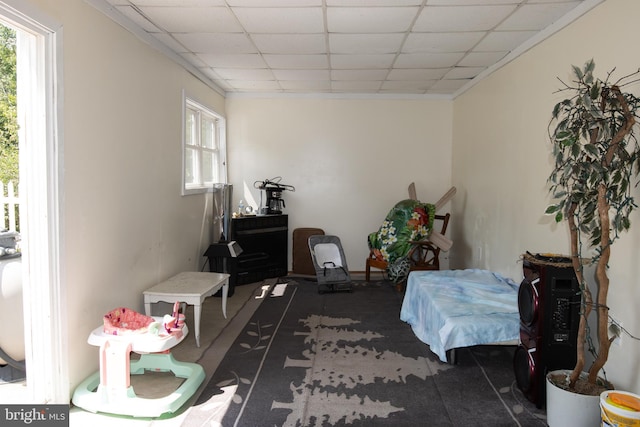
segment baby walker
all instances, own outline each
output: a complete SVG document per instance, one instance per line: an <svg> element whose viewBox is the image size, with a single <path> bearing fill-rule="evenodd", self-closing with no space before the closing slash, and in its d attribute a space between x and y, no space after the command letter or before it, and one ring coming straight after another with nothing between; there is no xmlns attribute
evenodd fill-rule
<svg viewBox="0 0 640 427"><path fill-rule="evenodd" d="M188 333L188 329L184 321L184 315L178 313L179 303L175 302L173 313L162 318L147 316L126 308L118 308L104 315L103 325L93 330L88 339L89 344L100 347L100 370L81 383L74 392L72 402L77 406L91 412L102 412L114 414L154 418L163 414L176 412L196 391L205 378L204 370L199 364L176 361L169 350L183 340ZM136 396L130 381L130 374L144 374L145 371L172 372L177 378L185 378L184 382L170 395L160 398L144 398ZM139 360L130 361L131 350L141 355Z"/></svg>

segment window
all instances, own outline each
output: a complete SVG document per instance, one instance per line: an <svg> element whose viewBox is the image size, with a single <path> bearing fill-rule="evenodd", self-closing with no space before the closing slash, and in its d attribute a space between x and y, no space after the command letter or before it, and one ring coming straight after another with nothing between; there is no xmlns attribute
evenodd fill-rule
<svg viewBox="0 0 640 427"><path fill-rule="evenodd" d="M183 195L200 193L212 191L213 183L226 183L226 121L224 117L190 98L185 97L184 108L183 165Z"/></svg>

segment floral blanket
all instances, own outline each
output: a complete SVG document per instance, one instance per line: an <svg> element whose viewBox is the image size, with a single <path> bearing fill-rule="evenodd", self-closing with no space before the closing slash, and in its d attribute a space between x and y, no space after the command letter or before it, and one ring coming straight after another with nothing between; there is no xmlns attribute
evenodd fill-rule
<svg viewBox="0 0 640 427"><path fill-rule="evenodd" d="M382 225L377 232L368 235L368 244L376 259L381 259L388 263L387 273L391 282L398 283L404 281L409 273L409 261L406 256L412 247L410 242L426 239L431 232L435 214L435 208L434 204L423 203L417 200L407 199L397 203L387 215Z"/></svg>

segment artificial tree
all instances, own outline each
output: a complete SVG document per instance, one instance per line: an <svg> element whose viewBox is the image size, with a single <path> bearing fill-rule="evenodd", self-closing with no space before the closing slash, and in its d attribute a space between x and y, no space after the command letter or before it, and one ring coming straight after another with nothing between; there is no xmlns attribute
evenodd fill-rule
<svg viewBox="0 0 640 427"><path fill-rule="evenodd" d="M555 106L549 127L555 165L548 180L554 203L545 212L554 215L556 222L567 220L569 226L571 259L582 293L577 348L577 363L569 378L569 388L574 391L584 369L586 346L594 353L595 360L589 371L587 388L595 388L597 379L608 358L610 345L615 337L609 338L609 308L607 304L609 281L607 271L612 245L618 238L621 232L630 229L630 213L636 208L632 194L635 185L632 181L640 169L640 146L635 136L635 125L640 99L621 90L624 86L636 81L640 70L621 78L614 83L610 82L613 70L602 80L594 77L594 60L588 60L582 68L573 66L574 81L569 84L564 83L560 91L570 95ZM595 303L585 281L583 267L586 260L597 264L595 275L598 288ZM597 350L590 338L587 318L594 308L597 313ZM587 252L591 253L589 257L582 256ZM580 391L588 395L590 390Z"/></svg>

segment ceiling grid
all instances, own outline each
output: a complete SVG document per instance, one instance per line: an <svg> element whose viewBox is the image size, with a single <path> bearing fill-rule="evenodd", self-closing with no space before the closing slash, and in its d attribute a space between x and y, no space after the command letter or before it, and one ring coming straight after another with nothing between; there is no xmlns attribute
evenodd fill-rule
<svg viewBox="0 0 640 427"><path fill-rule="evenodd" d="M594 7L603 0L86 0L92 3L106 3L111 14L118 14L160 44L211 81L225 93L321 93L390 94L454 96Z"/></svg>

